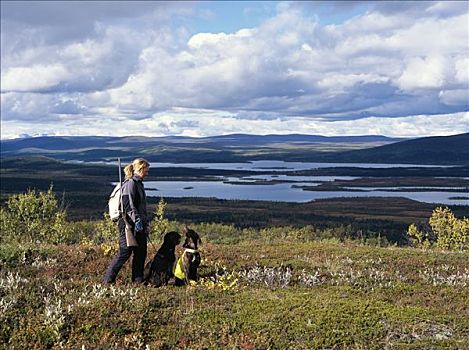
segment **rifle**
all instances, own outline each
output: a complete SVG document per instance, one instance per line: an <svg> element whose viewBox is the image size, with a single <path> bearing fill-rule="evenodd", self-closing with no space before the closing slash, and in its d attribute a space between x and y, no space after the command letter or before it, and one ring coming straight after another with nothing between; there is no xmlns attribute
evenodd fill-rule
<svg viewBox="0 0 469 350"><path fill-rule="evenodd" d="M120 193L120 203L121 211L120 209L121 216L125 224L125 232L127 247L133 247L138 246L138 244L133 233L133 232L132 228L127 219L126 214L124 211L124 209L122 195L123 190L122 189L122 182L121 165L121 161L118 157L119 171Z"/></svg>

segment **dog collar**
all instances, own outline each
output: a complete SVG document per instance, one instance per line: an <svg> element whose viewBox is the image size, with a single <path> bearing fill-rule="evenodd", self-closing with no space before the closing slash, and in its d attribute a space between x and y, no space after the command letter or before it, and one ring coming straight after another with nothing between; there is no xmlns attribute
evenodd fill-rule
<svg viewBox="0 0 469 350"><path fill-rule="evenodd" d="M186 252L191 253L196 253L199 251L194 249L185 248L185 254Z"/></svg>

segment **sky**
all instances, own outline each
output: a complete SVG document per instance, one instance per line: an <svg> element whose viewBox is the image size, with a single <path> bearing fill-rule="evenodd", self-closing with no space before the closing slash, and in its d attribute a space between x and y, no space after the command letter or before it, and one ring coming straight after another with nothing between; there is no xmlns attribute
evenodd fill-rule
<svg viewBox="0 0 469 350"><path fill-rule="evenodd" d="M329 1L325 2L211 1L1 1L1 139L47 135L156 136L178 135L199 137L237 133L258 134L319 134L327 136L382 135L393 137L417 137L469 133L469 1L463 1Z"/></svg>

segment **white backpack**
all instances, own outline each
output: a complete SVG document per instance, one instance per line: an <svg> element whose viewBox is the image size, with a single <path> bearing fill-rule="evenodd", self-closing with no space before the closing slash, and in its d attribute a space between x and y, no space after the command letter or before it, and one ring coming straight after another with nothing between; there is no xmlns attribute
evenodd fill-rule
<svg viewBox="0 0 469 350"><path fill-rule="evenodd" d="M116 221L119 219L121 212L121 201L120 203L121 195L121 185L119 182L115 187L110 195L108 202L109 215L112 221ZM125 180L123 184L129 180Z"/></svg>

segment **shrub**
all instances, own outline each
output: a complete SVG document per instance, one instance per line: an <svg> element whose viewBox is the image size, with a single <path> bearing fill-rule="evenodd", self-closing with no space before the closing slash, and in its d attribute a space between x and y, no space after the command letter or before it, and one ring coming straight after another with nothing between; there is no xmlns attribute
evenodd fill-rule
<svg viewBox="0 0 469 350"><path fill-rule="evenodd" d="M29 190L25 193L13 195L8 199L6 207L1 209L0 216L2 234L1 241L35 242L58 243L68 242L71 235L72 231L66 220L66 210L60 206L51 186L47 192L33 190Z"/></svg>
<svg viewBox="0 0 469 350"><path fill-rule="evenodd" d="M435 243L437 238L431 229L428 225L421 225L417 226L416 224L412 224L408 226L407 235L410 239L414 246L423 248L428 249Z"/></svg>
<svg viewBox="0 0 469 350"><path fill-rule="evenodd" d="M457 219L449 208L444 208L438 207L433 212L429 220L429 223L433 231L437 236L437 247L445 249L464 250L468 248L469 240L469 218Z"/></svg>
<svg viewBox="0 0 469 350"><path fill-rule="evenodd" d="M165 218L165 213L166 203L162 196L155 209L154 217L151 223L150 234L150 240L156 243L161 240L165 233L169 231L170 225L169 220Z"/></svg>
<svg viewBox="0 0 469 350"><path fill-rule="evenodd" d="M92 238L92 241L97 244L108 243L116 243L118 236L119 238L118 225L116 222L112 221L108 213L104 212L102 220L97 222L95 228L95 233Z"/></svg>
<svg viewBox="0 0 469 350"><path fill-rule="evenodd" d="M411 238L417 241L417 244L420 245L424 243L425 237L424 233L419 230L415 224L410 224L407 231L407 235Z"/></svg>
<svg viewBox="0 0 469 350"><path fill-rule="evenodd" d="M408 229L407 234L410 238L416 241L416 245L422 247L430 247L435 245L439 248L453 250L467 250L469 243L469 219L465 217L461 219L456 218L449 208L438 207L434 209L428 223L431 229L427 230L420 230L415 224L411 224Z"/></svg>

